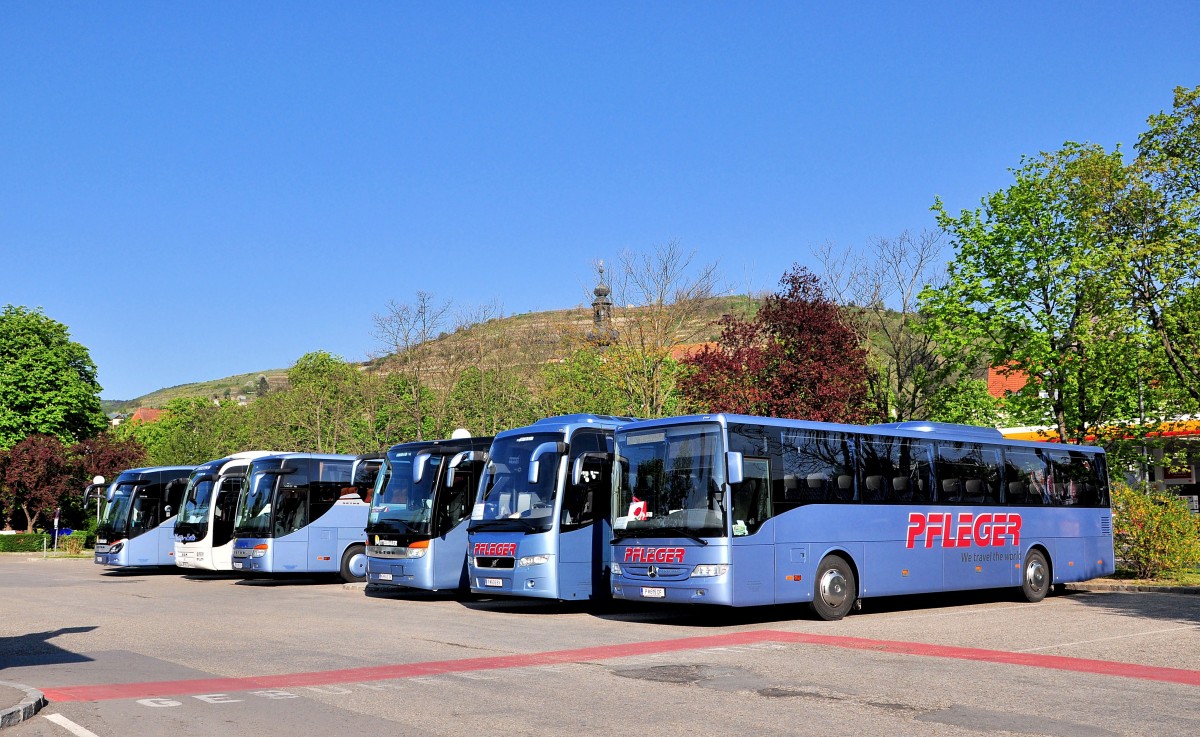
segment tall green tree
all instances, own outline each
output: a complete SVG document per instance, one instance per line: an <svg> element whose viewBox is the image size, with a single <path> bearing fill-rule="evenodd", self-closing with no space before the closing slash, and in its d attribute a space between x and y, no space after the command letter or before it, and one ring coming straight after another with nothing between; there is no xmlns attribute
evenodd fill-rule
<svg viewBox="0 0 1200 737"><path fill-rule="evenodd" d="M982 208L950 215L940 200L933 205L940 225L950 236L955 253L945 286L927 288L921 295L923 310L931 317L927 325L949 354L965 357L968 366L996 365L1023 372L1032 378L1027 391L1045 402L1046 416L1063 440L1081 440L1096 423L1133 410L1136 381L1133 374L1140 345L1137 330L1113 299L1104 273L1107 263L1103 234L1094 217L1107 200L1106 183L1120 176L1124 166L1121 155L1092 145L1068 144L1060 151L1026 159L1013 172L1015 183L982 199Z"/></svg>
<svg viewBox="0 0 1200 737"><path fill-rule="evenodd" d="M0 316L0 449L8 449L26 437L37 434L52 435L65 442L74 442L98 433L107 426L101 406L95 365L85 347L71 340L67 326L46 316L40 309L34 310L7 304Z"/></svg>
<svg viewBox="0 0 1200 737"><path fill-rule="evenodd" d="M325 453L355 451L353 425L362 415L362 399L358 371L339 357L324 351L316 351L303 355L288 372L289 385L288 398L290 424L299 444L308 450Z"/></svg>

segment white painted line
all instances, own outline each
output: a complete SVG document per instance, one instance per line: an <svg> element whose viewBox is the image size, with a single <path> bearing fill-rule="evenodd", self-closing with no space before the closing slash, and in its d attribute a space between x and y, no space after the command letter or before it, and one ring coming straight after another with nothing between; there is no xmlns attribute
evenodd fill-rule
<svg viewBox="0 0 1200 737"><path fill-rule="evenodd" d="M42 714L46 719L62 727L78 737L98 737L98 735L75 723L61 714Z"/></svg>
<svg viewBox="0 0 1200 737"><path fill-rule="evenodd" d="M1138 637L1163 633L1190 630L1200 629L1200 627L1190 625L1186 626L1122 635L1072 642L1019 650L1015 651L1025 653L1093 643Z"/></svg>

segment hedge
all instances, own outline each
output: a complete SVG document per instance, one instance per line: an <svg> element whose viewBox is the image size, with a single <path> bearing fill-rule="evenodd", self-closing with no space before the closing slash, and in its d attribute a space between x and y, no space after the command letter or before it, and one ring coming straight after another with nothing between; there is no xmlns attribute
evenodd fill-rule
<svg viewBox="0 0 1200 737"><path fill-rule="evenodd" d="M10 535L0 535L0 552L42 552L44 542L47 547L53 546L49 535L45 533L19 533Z"/></svg>
<svg viewBox="0 0 1200 737"><path fill-rule="evenodd" d="M1112 502L1116 555L1140 578L1156 578L1169 573L1194 570L1200 562L1200 516L1191 513L1184 500L1173 494L1165 493L1148 486L1132 488L1120 483L1112 485Z"/></svg>

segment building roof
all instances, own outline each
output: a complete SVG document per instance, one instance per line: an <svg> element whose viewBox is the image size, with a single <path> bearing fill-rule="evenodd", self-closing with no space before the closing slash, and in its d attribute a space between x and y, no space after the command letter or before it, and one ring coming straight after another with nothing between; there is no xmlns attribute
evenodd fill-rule
<svg viewBox="0 0 1200 737"><path fill-rule="evenodd" d="M1018 392L1027 384L1029 379L1028 374L1015 368L1003 367L989 367L987 375L988 394L996 398L1002 398L1009 394Z"/></svg>
<svg viewBox="0 0 1200 737"><path fill-rule="evenodd" d="M152 408L138 408L128 419L132 422L141 422L152 423L158 421L161 417L164 411L160 409Z"/></svg>

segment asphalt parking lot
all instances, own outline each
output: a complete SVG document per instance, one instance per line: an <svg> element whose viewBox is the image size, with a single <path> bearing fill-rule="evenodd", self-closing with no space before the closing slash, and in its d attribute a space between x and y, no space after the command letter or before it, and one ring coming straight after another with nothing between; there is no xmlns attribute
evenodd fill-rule
<svg viewBox="0 0 1200 737"><path fill-rule="evenodd" d="M107 573L85 559L43 560L0 555L0 680L40 688L51 701L37 716L2 731L5 737L25 736L386 734L391 735L737 734L968 735L1194 735L1200 732L1200 597L1166 593L1072 592L1030 605L1003 591L865 601L864 611L839 622L819 622L798 609L736 610L571 606L522 601L461 600L448 596L371 594L330 581L250 581L213 574Z"/></svg>

